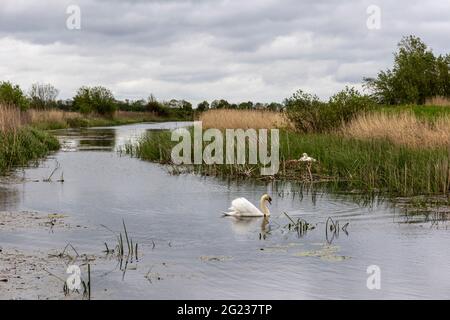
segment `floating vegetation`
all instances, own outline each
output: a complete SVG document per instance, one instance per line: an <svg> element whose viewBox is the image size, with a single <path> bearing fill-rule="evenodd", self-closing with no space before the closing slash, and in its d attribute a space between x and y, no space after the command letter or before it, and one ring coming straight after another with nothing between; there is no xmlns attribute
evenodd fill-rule
<svg viewBox="0 0 450 320"><path fill-rule="evenodd" d="M221 262L228 261L233 259L233 257L229 256L202 256L201 255L200 260L206 262L217 261Z"/></svg>
<svg viewBox="0 0 450 320"><path fill-rule="evenodd" d="M304 251L293 254L298 257L316 257L326 261L335 262L339 261L343 261L350 258L351 257L339 255L336 254L339 252L339 246L326 245L321 248L322 249L316 250Z"/></svg>
<svg viewBox="0 0 450 320"><path fill-rule="evenodd" d="M290 243L286 245L277 245L260 248L260 251L264 251L269 253L280 252L288 252L289 249L297 246L301 246L304 244L300 243Z"/></svg>

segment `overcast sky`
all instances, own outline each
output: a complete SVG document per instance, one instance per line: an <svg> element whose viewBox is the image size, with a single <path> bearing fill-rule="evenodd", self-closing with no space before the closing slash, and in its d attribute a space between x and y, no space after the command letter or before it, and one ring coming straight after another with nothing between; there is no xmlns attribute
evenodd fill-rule
<svg viewBox="0 0 450 320"><path fill-rule="evenodd" d="M264 102L281 101L300 88L325 98L348 85L360 86L362 77L376 75L377 71L391 66L396 45L403 35L414 34L421 37L437 53L450 52L450 0L417 1L413 0L366 1L230 0L168 0L162 1L123 0L0 0L0 80L9 80L27 89L34 82L48 82L60 89L60 98L72 97L81 85L102 85L111 89L117 98L144 99L152 92L158 99L186 99L194 102L223 98L233 102L252 100ZM66 23L69 16L66 12L68 5L78 5L81 10L81 29L69 30ZM377 5L381 10L381 29L369 29L367 7Z"/></svg>

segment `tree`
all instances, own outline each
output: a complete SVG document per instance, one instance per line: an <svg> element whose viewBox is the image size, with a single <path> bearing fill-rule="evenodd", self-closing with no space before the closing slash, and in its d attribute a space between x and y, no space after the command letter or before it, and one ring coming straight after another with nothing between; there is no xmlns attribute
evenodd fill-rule
<svg viewBox="0 0 450 320"><path fill-rule="evenodd" d="M266 108L267 106L267 105L263 103L257 102L254 106L255 109L262 110Z"/></svg>
<svg viewBox="0 0 450 320"><path fill-rule="evenodd" d="M271 102L273 103L268 104L266 108L269 110L274 111L281 111L283 109L283 105L279 103L275 102Z"/></svg>
<svg viewBox="0 0 450 320"><path fill-rule="evenodd" d="M192 108L192 104L189 102L185 100L183 100L180 102L181 108L182 110L187 111L189 112L193 110Z"/></svg>
<svg viewBox="0 0 450 320"><path fill-rule="evenodd" d="M436 60L437 82L438 90L437 95L439 95L445 97L450 97L450 54L445 55L447 56L439 56Z"/></svg>
<svg viewBox="0 0 450 320"><path fill-rule="evenodd" d="M364 78L366 87L372 91L373 95L379 103L396 104L413 103L422 104L429 98L438 95L450 96L449 88L450 84L449 73L449 57L435 57L431 50L427 46L420 38L413 36L409 36L403 38L398 45L398 51L394 56L394 64L393 69L379 72L376 78Z"/></svg>
<svg viewBox="0 0 450 320"><path fill-rule="evenodd" d="M146 107L147 111L159 113L161 109L162 106L161 105L157 100L153 94L150 94L149 98L148 96Z"/></svg>
<svg viewBox="0 0 450 320"><path fill-rule="evenodd" d="M12 105L18 107L22 110L26 110L29 106L29 102L25 95L21 89L18 85L14 85L8 81L0 82L0 104Z"/></svg>
<svg viewBox="0 0 450 320"><path fill-rule="evenodd" d="M94 87L81 87L74 98L74 105L75 109L83 113L88 113L95 112L101 115L109 116L113 116L114 113L117 107L114 97L112 93L109 89L99 86Z"/></svg>
<svg viewBox="0 0 450 320"><path fill-rule="evenodd" d="M60 91L50 84L44 84L34 83L31 87L29 94L31 107L38 109L45 109L57 106L56 105L56 99Z"/></svg>
<svg viewBox="0 0 450 320"><path fill-rule="evenodd" d="M208 110L209 108L209 103L206 101L202 101L204 102L199 103L197 107L197 110L200 112L204 112Z"/></svg>
<svg viewBox="0 0 450 320"><path fill-rule="evenodd" d="M223 99L219 100L214 100L211 104L211 108L214 109L225 109L230 107L230 106L229 102Z"/></svg>
<svg viewBox="0 0 450 320"><path fill-rule="evenodd" d="M253 109L254 104L252 103L254 102L249 101L247 102L243 102L238 105L238 108L241 109Z"/></svg>

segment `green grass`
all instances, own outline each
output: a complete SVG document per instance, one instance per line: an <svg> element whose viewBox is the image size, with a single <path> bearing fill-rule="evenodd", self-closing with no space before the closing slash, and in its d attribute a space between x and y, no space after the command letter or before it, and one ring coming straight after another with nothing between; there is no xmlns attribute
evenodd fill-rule
<svg viewBox="0 0 450 320"><path fill-rule="evenodd" d="M30 161L37 160L45 156L51 151L55 151L59 149L59 143L57 139L51 135L35 128L23 127L16 132L0 133L0 174L3 174L14 167L27 165Z"/></svg>
<svg viewBox="0 0 450 320"><path fill-rule="evenodd" d="M292 165L286 160L299 159L304 151L319 161L311 166L315 181L325 181L338 184L342 189L386 193L399 196L408 196L426 194L448 194L450 190L450 151L446 149L413 149L393 144L387 141L379 140L366 141L347 138L331 134L301 134L288 131L280 131L280 170L275 179L290 179L303 181L307 178L306 168L297 163ZM136 145L128 145L124 151L145 160L163 163L170 163L171 150L175 143L170 141L170 131L151 132L147 135ZM217 165L203 165L190 168L202 174L232 177L243 176L259 178L259 166Z"/></svg>
<svg viewBox="0 0 450 320"><path fill-rule="evenodd" d="M427 120L433 120L440 117L445 116L450 116L450 107L443 106L421 105L401 105L397 106L384 106L377 110L388 113L397 114L401 112L411 112L419 118Z"/></svg>
<svg viewBox="0 0 450 320"><path fill-rule="evenodd" d="M316 134L300 135L289 132L284 132L281 139L280 154L286 159L298 158L304 152L317 159L319 163L312 166L313 173L322 176L327 176L349 188L353 188L366 191L382 191L402 196L408 196L420 194L447 194L450 190L450 154L448 149L413 149L393 144L383 140L372 140L366 141L346 138L328 134Z"/></svg>

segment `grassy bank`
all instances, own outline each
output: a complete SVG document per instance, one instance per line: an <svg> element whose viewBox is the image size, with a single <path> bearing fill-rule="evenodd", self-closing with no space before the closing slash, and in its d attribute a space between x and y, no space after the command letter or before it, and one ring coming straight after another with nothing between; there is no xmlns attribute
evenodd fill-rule
<svg viewBox="0 0 450 320"><path fill-rule="evenodd" d="M0 174L4 174L9 170L14 167L27 165L30 161L37 160L45 156L51 151L55 151L59 149L59 143L57 139L51 135L43 131L29 127L24 127L14 131L0 132Z"/></svg>
<svg viewBox="0 0 450 320"><path fill-rule="evenodd" d="M70 128L106 126L113 126L147 122L175 121L184 119L161 117L154 113L148 112L136 112L118 111L111 117L104 117L93 114L84 115L74 112L67 112L59 110L45 110L41 111L35 110L28 110L25 115L28 119L29 125L42 130L50 130Z"/></svg>
<svg viewBox="0 0 450 320"><path fill-rule="evenodd" d="M420 149L397 145L386 140L377 139L371 140L363 140L328 134L300 134L284 130L280 133L280 154L281 162L279 174L275 175L275 179L289 179L307 182L309 178L306 166L298 162L294 162L289 160L297 159L305 152L313 156L319 161L311 166L311 170L315 181L324 181L338 183L347 189L356 189L364 191L381 191L395 194L401 196L408 196L420 194L444 194L450 192L450 152L446 148ZM126 152L146 160L169 164L171 163L170 154L175 143L170 141L170 132L165 131L160 133L150 132L135 146L127 146ZM241 176L259 178L259 165L204 165L192 167L192 169L203 174L233 177Z"/></svg>
<svg viewBox="0 0 450 320"><path fill-rule="evenodd" d="M30 161L36 160L59 148L59 143L56 138L45 132L27 125L27 117L16 108L6 107L0 105L0 174L3 174L10 169L17 166L24 166Z"/></svg>
<svg viewBox="0 0 450 320"><path fill-rule="evenodd" d="M351 190L384 192L399 196L406 196L432 194L448 194L450 190L450 151L449 147L450 131L449 120L445 118L440 119L438 128L433 124L420 121L412 116L398 113L399 117L382 115L362 114L353 121L331 132L323 133L301 133L286 129L280 129L280 171L272 178L279 179L288 179L300 181L310 181L310 176L307 166L301 162L295 161L305 152L318 160L310 167L314 182L326 181L338 184L343 188ZM176 143L170 141L170 132L149 132L136 146L127 145L126 152L145 160L170 164L171 149ZM188 168L202 174L232 177L239 176L261 178L257 165L203 165Z"/></svg>
<svg viewBox="0 0 450 320"><path fill-rule="evenodd" d="M4 174L8 170L16 166L24 166L30 161L43 157L50 152L59 148L59 144L56 138L44 131L50 130L70 128L123 125L144 122L170 121L185 120L176 118L160 117L156 113L148 112L136 112L118 111L111 117L105 117L94 114L83 115L75 112L68 112L54 109L42 110L30 109L26 111L22 111L16 107L0 105L0 174Z"/></svg>
<svg viewBox="0 0 450 320"><path fill-rule="evenodd" d="M397 115L403 113L411 113L415 116L420 119L427 120L432 120L437 119L441 117L450 117L450 106L428 105L402 105L400 106L385 106L377 109L376 111L394 115Z"/></svg>

